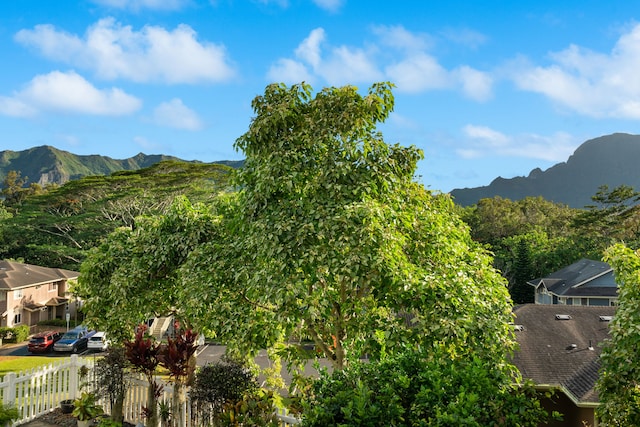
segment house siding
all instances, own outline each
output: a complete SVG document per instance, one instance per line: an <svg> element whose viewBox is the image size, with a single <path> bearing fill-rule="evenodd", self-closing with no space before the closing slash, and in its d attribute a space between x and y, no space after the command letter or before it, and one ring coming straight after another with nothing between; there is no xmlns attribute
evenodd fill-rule
<svg viewBox="0 0 640 427"><path fill-rule="evenodd" d="M7 314L2 319L1 325L11 327L19 325L25 325L32 326L41 321L59 318L60 319L64 318L65 313L68 308L66 304L54 306L46 306L46 303L53 298L67 298L66 293L67 285L66 280L58 280L25 287L6 292L7 296L6 300L0 303L0 309ZM29 308L37 305L42 306L38 309Z"/></svg>
<svg viewBox="0 0 640 427"><path fill-rule="evenodd" d="M549 427L586 427L584 426L596 427L595 418L595 412L594 408L588 407L578 407L572 402L570 398L561 391L556 391L554 395L550 398L541 395L541 403L544 408L549 411L559 411L562 415L562 421L554 421L547 423L540 424L540 427L544 426Z"/></svg>

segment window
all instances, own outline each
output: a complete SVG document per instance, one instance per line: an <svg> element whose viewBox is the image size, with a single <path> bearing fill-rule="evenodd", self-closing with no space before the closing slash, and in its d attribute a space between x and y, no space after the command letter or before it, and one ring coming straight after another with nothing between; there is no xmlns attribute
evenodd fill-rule
<svg viewBox="0 0 640 427"><path fill-rule="evenodd" d="M22 299L23 295L22 289L19 289L14 291L14 300L18 300Z"/></svg>
<svg viewBox="0 0 640 427"><path fill-rule="evenodd" d="M48 291L50 292L57 291L58 289L58 284L56 283L50 283L48 286Z"/></svg>
<svg viewBox="0 0 640 427"><path fill-rule="evenodd" d="M21 322L21 313L16 313L14 316L14 324L20 324Z"/></svg>
<svg viewBox="0 0 640 427"><path fill-rule="evenodd" d="M7 293L5 292L0 292L0 301L6 301L7 297Z"/></svg>

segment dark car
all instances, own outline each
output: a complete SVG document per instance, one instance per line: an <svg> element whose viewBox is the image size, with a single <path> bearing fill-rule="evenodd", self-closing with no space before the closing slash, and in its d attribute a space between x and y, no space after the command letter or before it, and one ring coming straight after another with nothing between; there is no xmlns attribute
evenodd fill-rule
<svg viewBox="0 0 640 427"><path fill-rule="evenodd" d="M88 331L84 326L79 326L65 333L54 345L54 351L59 352L66 352L77 353L86 349L87 347L88 340L96 331Z"/></svg>
<svg viewBox="0 0 640 427"><path fill-rule="evenodd" d="M35 335L30 339L27 345L28 351L32 353L43 353L51 351L53 349L54 343L58 341L62 337L63 333L56 331L47 331Z"/></svg>

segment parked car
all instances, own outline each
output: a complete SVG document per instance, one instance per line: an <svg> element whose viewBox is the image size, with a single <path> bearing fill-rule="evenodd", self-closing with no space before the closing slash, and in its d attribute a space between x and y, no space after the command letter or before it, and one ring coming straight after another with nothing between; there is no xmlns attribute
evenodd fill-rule
<svg viewBox="0 0 640 427"><path fill-rule="evenodd" d="M63 334L62 332L54 331L47 331L35 335L30 339L27 345L28 351L32 353L43 353L48 352L52 350L55 343L60 340Z"/></svg>
<svg viewBox="0 0 640 427"><path fill-rule="evenodd" d="M106 332L101 332L99 331L92 335L89 339L87 347L90 350L101 351L105 351L108 349L110 342L107 338Z"/></svg>
<svg viewBox="0 0 640 427"><path fill-rule="evenodd" d="M88 340L95 332L93 331L88 331L86 327L78 326L64 334L59 341L54 344L54 351L59 352L66 352L79 353L87 348Z"/></svg>

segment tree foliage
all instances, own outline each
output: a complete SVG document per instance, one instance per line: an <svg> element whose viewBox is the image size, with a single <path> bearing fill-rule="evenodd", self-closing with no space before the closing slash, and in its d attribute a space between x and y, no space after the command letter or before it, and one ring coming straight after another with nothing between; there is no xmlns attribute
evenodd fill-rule
<svg viewBox="0 0 640 427"><path fill-rule="evenodd" d="M327 357L338 370L365 353L376 359L382 349L375 331L383 335L388 351L421 345L427 347L445 342L451 352L471 352L498 361L512 348L510 303L504 282L490 264L490 256L472 240L448 196L431 192L412 180L422 152L413 147L386 144L376 128L393 110L393 98L389 84L375 84L366 95L360 95L355 87L327 88L314 95L308 85L271 85L252 103L256 114L248 131L235 142L247 158L237 177L238 195L228 206L225 244L210 244L193 253L184 269L185 288L198 292L212 309L200 311L208 326L247 352L262 348L273 348L290 361L316 356L289 342L292 337L312 340L318 353Z"/></svg>
<svg viewBox="0 0 640 427"><path fill-rule="evenodd" d="M24 187L28 179L27 177L22 177L19 171L10 170L6 175L2 184L2 195L6 206L17 207L24 200L27 195L27 191Z"/></svg>
<svg viewBox="0 0 640 427"><path fill-rule="evenodd" d="M640 211L638 203L640 199L640 193L628 186L622 185L611 190L604 184L592 198L594 204L588 206L576 216L572 225L581 239L575 239L585 253L591 253L595 257L601 257L604 250L615 243L622 242L637 248L640 235Z"/></svg>
<svg viewBox="0 0 640 427"><path fill-rule="evenodd" d="M640 346L640 313L637 309L640 305L640 251L629 249L620 243L607 249L604 260L613 267L619 288L618 309L609 327L610 339L605 343L601 356L601 369L597 387L601 404L596 412L602 427L616 427L640 425L640 368L637 357Z"/></svg>
<svg viewBox="0 0 640 427"><path fill-rule="evenodd" d="M477 427L494 426L538 426L552 417L541 406L532 385L514 386L508 377L491 363L471 355L452 357L445 353L434 351L427 355L416 352L402 353L381 361L354 363L342 371L334 371L331 375L325 372L313 385L307 398L303 401L304 415L303 426L315 427L336 426L473 426Z"/></svg>
<svg viewBox="0 0 640 427"><path fill-rule="evenodd" d="M166 214L136 218L136 229L122 228L115 231L100 245L90 250L81 268L79 279L70 291L85 301L84 308L87 324L98 329L108 331L115 340L120 341L131 337L136 325L152 317L173 315L189 328L192 323L192 309L189 302L195 299L182 289L179 270L193 250L216 236L219 220L209 207L202 204L192 205L184 196L175 199Z"/></svg>

